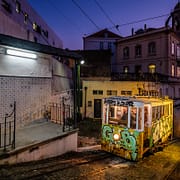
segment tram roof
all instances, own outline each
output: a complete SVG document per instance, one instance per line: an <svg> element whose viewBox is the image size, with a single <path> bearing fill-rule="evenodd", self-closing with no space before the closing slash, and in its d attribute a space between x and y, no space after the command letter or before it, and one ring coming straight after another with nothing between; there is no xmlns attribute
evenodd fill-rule
<svg viewBox="0 0 180 180"><path fill-rule="evenodd" d="M119 104L119 102L122 106L124 102L126 106L127 105L131 103L130 102L138 103L143 104L152 104L150 105L154 106L160 105L166 103L171 103L174 101L166 97L164 98L149 97L147 96L135 96L131 97L125 96L114 96L112 97L104 98L106 102L106 103L111 104Z"/></svg>

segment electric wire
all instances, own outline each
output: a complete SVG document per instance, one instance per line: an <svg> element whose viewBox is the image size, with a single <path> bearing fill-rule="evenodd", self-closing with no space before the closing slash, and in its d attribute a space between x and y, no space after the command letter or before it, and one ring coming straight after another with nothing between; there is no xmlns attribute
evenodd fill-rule
<svg viewBox="0 0 180 180"><path fill-rule="evenodd" d="M73 21L65 15L64 14L63 12L62 14L62 10L58 7L60 6L56 6L54 3L54 1L50 0L48 1L47 1L56 11L59 15L63 17L68 23L69 21L69 24L76 28L79 33L80 31L80 34L83 34L83 32L81 31L79 26L75 23L73 22L75 21Z"/></svg>
<svg viewBox="0 0 180 180"><path fill-rule="evenodd" d="M118 25L120 27L129 25L134 24L135 24L146 21L153 20L155 19L164 17L170 15L168 14L163 14L165 15L154 16L156 17L151 17L143 19L142 19L135 21L130 22Z"/></svg>
<svg viewBox="0 0 180 180"><path fill-rule="evenodd" d="M80 10L88 19L97 29L101 29L99 27L88 15L79 5L76 1L72 0L72 1Z"/></svg>
<svg viewBox="0 0 180 180"><path fill-rule="evenodd" d="M109 16L103 8L98 2L99 1L95 0L94 1L99 8L110 22L113 26L113 27L117 27L115 28L119 31L118 27L120 26L118 25L116 25Z"/></svg>

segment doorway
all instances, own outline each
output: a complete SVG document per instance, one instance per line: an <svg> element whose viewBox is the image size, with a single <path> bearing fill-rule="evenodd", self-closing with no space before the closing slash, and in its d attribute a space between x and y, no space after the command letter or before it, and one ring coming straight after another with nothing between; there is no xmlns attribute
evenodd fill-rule
<svg viewBox="0 0 180 180"><path fill-rule="evenodd" d="M94 99L94 118L101 118L101 110L102 100L100 99Z"/></svg>

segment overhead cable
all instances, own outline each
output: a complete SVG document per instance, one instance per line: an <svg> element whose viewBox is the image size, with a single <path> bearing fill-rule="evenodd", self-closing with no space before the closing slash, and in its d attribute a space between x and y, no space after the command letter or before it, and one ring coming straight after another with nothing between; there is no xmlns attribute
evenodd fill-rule
<svg viewBox="0 0 180 180"><path fill-rule="evenodd" d="M97 5L106 17L111 23L114 27L117 27L115 28L119 31L118 27L120 26L118 25L116 25L105 11L101 5L99 4L97 0L94 0Z"/></svg>
<svg viewBox="0 0 180 180"><path fill-rule="evenodd" d="M61 16L66 20L70 23L68 24L71 24L74 28L75 26L79 33L79 30L81 34L83 34L82 31L81 31L79 26L75 23L73 22L75 21L73 21L66 16L65 16L63 12L62 14L62 10L58 7L60 6L56 6L54 3L54 1L50 0L46 2L50 2L49 3L57 12L57 13L61 14L59 15Z"/></svg>
<svg viewBox="0 0 180 180"><path fill-rule="evenodd" d="M72 0L72 1L81 11L88 19L97 29L101 29L97 26L99 25L95 25L97 24L87 15L89 14L86 14L86 13L79 5L76 1Z"/></svg>

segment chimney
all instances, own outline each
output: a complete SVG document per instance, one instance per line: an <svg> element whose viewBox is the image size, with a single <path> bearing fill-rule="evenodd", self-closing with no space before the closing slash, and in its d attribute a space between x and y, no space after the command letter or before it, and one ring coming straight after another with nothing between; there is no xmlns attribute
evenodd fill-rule
<svg viewBox="0 0 180 180"><path fill-rule="evenodd" d="M147 25L145 23L144 25L144 31L148 30L147 29Z"/></svg>
<svg viewBox="0 0 180 180"><path fill-rule="evenodd" d="M134 34L134 28L132 28L131 31L132 37Z"/></svg>

